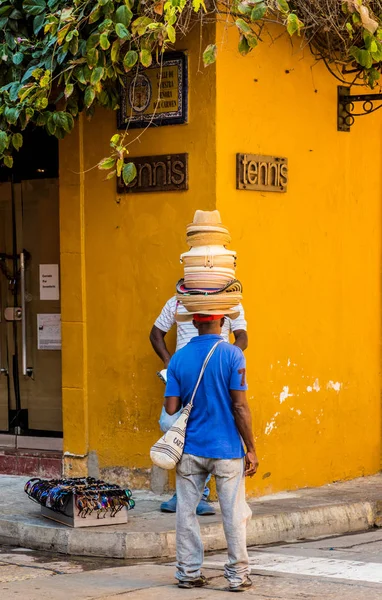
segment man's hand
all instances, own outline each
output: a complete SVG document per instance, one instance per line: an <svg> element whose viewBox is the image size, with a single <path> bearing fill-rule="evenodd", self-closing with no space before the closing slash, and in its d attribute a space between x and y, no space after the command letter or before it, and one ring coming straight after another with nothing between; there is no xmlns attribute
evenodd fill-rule
<svg viewBox="0 0 382 600"><path fill-rule="evenodd" d="M256 452L252 451L248 451L245 456L245 476L252 477L257 471L259 463L256 453Z"/></svg>

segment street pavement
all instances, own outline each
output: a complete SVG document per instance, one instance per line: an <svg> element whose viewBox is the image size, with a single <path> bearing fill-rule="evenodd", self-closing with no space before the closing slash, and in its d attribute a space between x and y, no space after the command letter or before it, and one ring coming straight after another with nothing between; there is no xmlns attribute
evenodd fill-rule
<svg viewBox="0 0 382 600"><path fill-rule="evenodd" d="M177 600L185 597L189 600L232 600L232 594L226 591L223 571L226 554L222 552L205 555L204 572L210 582L207 588L191 590L180 590L174 584L174 564L167 561L129 561L118 559L74 557L39 552L21 548L0 546L0 600L164 600ZM382 600L382 531L376 529L364 533L269 546L256 546L249 549L253 586L244 596L252 600L364 600Z"/></svg>
<svg viewBox="0 0 382 600"><path fill-rule="evenodd" d="M147 490L134 490L133 497L136 501L136 508L128 513L128 524L105 526L101 519L99 526L73 528L62 525L41 515L41 508L36 502L32 502L23 491L28 477L8 476L0 475L0 543L43 551L55 552L75 556L94 556L110 558L155 560L159 558L171 558L175 556L175 514L159 513L160 505L166 497L158 496ZM248 524L247 533L248 545L272 544L322 536L342 535L372 529L376 525L382 525L382 474L322 486L278 493L249 499L248 503L252 511L252 518ZM220 509L215 502L216 514L198 519L206 550L217 552L226 548Z"/></svg>

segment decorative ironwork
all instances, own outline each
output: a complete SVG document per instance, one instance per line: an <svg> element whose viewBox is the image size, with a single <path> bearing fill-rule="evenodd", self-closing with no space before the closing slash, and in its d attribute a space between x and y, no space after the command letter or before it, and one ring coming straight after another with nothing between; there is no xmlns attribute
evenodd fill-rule
<svg viewBox="0 0 382 600"><path fill-rule="evenodd" d="M337 120L337 127L338 131L349 132L351 127L354 123L356 117L367 115L372 113L382 108L382 104L375 106L374 102L382 102L382 94L350 94L350 87L342 86L338 86ZM362 103L362 112L355 112L356 108L355 103Z"/></svg>

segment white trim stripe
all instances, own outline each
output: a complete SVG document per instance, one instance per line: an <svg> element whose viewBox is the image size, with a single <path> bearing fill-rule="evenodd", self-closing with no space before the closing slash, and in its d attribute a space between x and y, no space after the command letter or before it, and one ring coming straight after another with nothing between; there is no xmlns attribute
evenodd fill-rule
<svg viewBox="0 0 382 600"><path fill-rule="evenodd" d="M345 560L316 557L303 557L288 555L263 552L256 552L251 555L249 560L252 572L261 571L266 571L297 575L339 579L368 582L373 583L382 583L382 563L377 563ZM213 561L205 561L204 566L210 568L222 568L224 564Z"/></svg>

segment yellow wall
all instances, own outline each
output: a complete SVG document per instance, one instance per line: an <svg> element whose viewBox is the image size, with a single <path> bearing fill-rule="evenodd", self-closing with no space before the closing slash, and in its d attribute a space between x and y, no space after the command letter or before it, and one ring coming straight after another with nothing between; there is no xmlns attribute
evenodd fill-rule
<svg viewBox="0 0 382 600"><path fill-rule="evenodd" d="M249 323L250 346L247 352L249 391L261 464L258 477L249 482L249 490L276 490L313 485L375 472L380 464L380 250L381 226L381 131L379 114L358 118L350 133L337 132L336 113L337 83L322 63L316 66L307 48L302 55L285 35L272 44L267 36L252 54L244 58L237 53L237 32L226 33L219 27L216 38L225 40L219 48L217 67L217 205L232 234L233 246L238 252L238 275L244 286L244 303ZM289 157L289 181L287 194L235 190L235 153L250 153ZM333 390L332 383L341 385L339 391Z"/></svg>
<svg viewBox="0 0 382 600"><path fill-rule="evenodd" d="M84 403L88 402L88 420L89 438L78 444L78 424L82 427L81 419L84 412L77 406L72 414L67 408L64 426L64 450L68 452L97 451L100 468L128 467L141 469L149 467L148 449L159 436L158 420L163 402L164 387L155 373L162 368L160 360L154 354L148 339L150 330L163 305L175 292L175 284L182 274L179 256L185 249L186 226L199 206L213 210L216 202L215 99L215 66L204 73L200 71L199 30L195 29L187 41L186 49L189 53L189 124L149 129L142 134L142 130L130 130L131 156L188 152L190 191L182 192L116 195L116 181L104 181L105 174L97 169L87 171L110 152L109 142L116 129L116 113L99 110L91 121L81 120L79 129L83 139L84 199L84 235L85 269L83 276L86 283L87 383ZM60 171L62 218L61 225L62 245L66 239L79 236L71 227L72 210L65 210L73 201L71 182L80 187L79 177L74 176L81 151L77 133L62 142L60 149L61 165ZM76 344L71 345L73 325L67 318L65 307L72 297L72 276L69 268L62 273L63 291L64 411L68 394L75 400L74 396L83 385ZM213 40L215 28L211 26L202 32L205 46ZM137 485L148 481L144 476L136 481ZM74 391L67 390L67 379ZM73 466L68 458L69 469Z"/></svg>
<svg viewBox="0 0 382 600"><path fill-rule="evenodd" d="M379 291L381 160L379 115L359 119L350 134L336 132L336 82L321 65L312 68L312 55L293 50L286 36L272 45L267 40L246 58L238 56L234 31L221 43L223 32L218 25L219 58L216 66L200 71L199 29L195 30L181 45L189 51L190 108L188 124L147 130L138 140L139 129L130 132L132 156L189 152L189 192L116 195L114 180L106 182L98 169L87 171L108 153L108 142L115 129L115 114L99 111L90 123L82 119L76 132L61 144L61 202L64 418L64 450L77 456L66 458L67 472L85 472L89 451L97 458L102 474L122 480L128 469L142 470L132 483L148 485L149 447L160 436L157 422L162 403L163 388L155 373L161 366L148 341L149 331L164 302L173 294L176 281L183 275L178 255L185 250L185 228L196 208L219 209L232 234L232 247L238 251L238 275L244 285L244 302L249 323L250 346L247 352L249 393L261 461L260 474L247 485L251 494L312 485L376 471L379 466L380 432L379 367ZM235 190L235 154L239 152L287 156L289 160L289 183L286 195ZM203 46L214 40L215 28L204 29ZM340 392L329 388L330 382L341 385ZM86 169L82 177L74 173Z"/></svg>

